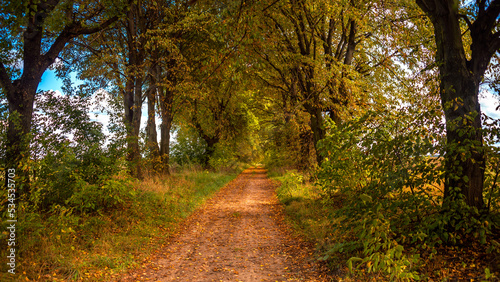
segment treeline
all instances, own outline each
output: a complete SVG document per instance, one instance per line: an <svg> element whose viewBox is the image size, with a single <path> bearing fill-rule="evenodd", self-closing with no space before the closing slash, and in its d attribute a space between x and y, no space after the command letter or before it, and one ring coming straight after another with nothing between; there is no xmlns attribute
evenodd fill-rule
<svg viewBox="0 0 500 282"><path fill-rule="evenodd" d="M254 147L250 125L254 118L247 106L249 95L246 91L242 64L237 47L246 36L236 17L230 15L239 8L233 3L202 1L82 1L78 2L41 1L36 3L26 2L2 3L2 58L0 67L3 102L3 167L15 168L21 184L19 194L31 195L30 184L59 172L56 160L69 172L80 174L87 181L120 169L127 169L131 176L141 179L146 175L169 174L172 157L178 165L187 162L214 168L251 161L257 157L251 150L240 150L235 147ZM48 92L38 93L37 89L42 75L48 69L53 69L64 82L63 96ZM108 114L110 135L106 136L89 111ZM74 86L71 76L75 74L82 84ZM177 140L175 148L171 143L173 131ZM145 130L140 129L146 115L147 125ZM142 112L146 102L147 113Z"/></svg>
<svg viewBox="0 0 500 282"><path fill-rule="evenodd" d="M246 65L239 46L248 38L249 26L234 15L240 8L240 3L209 1L0 1L0 79L1 115L0 130L2 181L5 185L0 195L2 219L16 218L16 276L10 276L4 263L0 279L90 279L85 273L92 272L105 280L110 273L123 271L145 256L152 246L143 244L155 235L158 248L162 237L175 229L175 224L190 213L212 193L227 183L242 166L258 160L257 137L258 122L248 105L251 98L245 78ZM52 70L63 82L62 93L37 90L43 73ZM1 255L5 259L9 249L2 243ZM95 116L105 117L107 129ZM16 171L9 179L7 171Z"/></svg>

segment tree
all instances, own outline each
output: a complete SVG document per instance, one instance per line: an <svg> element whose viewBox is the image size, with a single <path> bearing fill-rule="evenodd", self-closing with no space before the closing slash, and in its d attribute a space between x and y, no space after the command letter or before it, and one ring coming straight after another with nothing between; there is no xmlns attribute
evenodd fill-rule
<svg viewBox="0 0 500 282"><path fill-rule="evenodd" d="M190 79L189 72L189 65L193 66L196 64L187 63L190 51L190 49L200 50L198 43L197 37L199 25L206 24L203 22L199 22L198 15L199 11L193 5L197 1L188 1L190 2L173 3L158 9L158 18L161 19L155 29L151 30L148 35L148 44L151 55L151 82L155 87L156 98L159 110L161 121L160 144L153 144L154 140L150 143L155 151L158 148L157 160L152 161L157 170L169 175L170 159L170 138L175 114L179 112L181 107L176 101L180 99L182 95L179 95L181 83L189 83ZM149 140L156 139L156 129L152 122L153 118L149 114L148 127Z"/></svg>
<svg viewBox="0 0 500 282"><path fill-rule="evenodd" d="M461 3L457 0L416 0L417 4L428 17L434 26L434 36L437 49L435 60L439 70L441 103L444 109L446 121L447 151L445 156L446 178L445 183L444 202L445 206L463 196L467 205L481 210L484 208L483 193L485 163L481 119L481 111L478 99L479 89L491 59L500 49L500 33L499 28L500 0L489 0L466 1Z"/></svg>
<svg viewBox="0 0 500 282"><path fill-rule="evenodd" d="M0 84L9 104L9 119L7 133L6 156L6 167L11 168L16 168L17 174L24 178L26 185L29 181L28 168L22 166L22 161L30 158L29 142L26 138L30 132L33 113L33 107L37 89L42 76L46 69L53 64L68 42L79 36L93 34L108 27L118 19L119 13L122 9L121 3L102 1L90 1L86 3L61 2L56 0L47 0L36 2L20 2L6 3L2 2L2 23L9 27L9 34L5 34L2 38L2 45L5 46L4 40L15 40L20 49L16 50L2 48L0 59ZM4 59L13 53L17 53L22 61L22 70L20 75L16 75L15 70L16 66ZM18 29L23 30L21 39ZM88 8L81 10L82 5Z"/></svg>
<svg viewBox="0 0 500 282"><path fill-rule="evenodd" d="M316 144L325 137L324 121L327 114L338 124L356 114L360 114L368 107L366 101L373 98L375 91L362 88L363 83L382 62L387 61L388 55L373 59L367 53L384 53L378 47L372 48L373 43L370 39L374 33L378 32L377 27L370 24L372 14L375 7L372 2L356 1L343 2L294 0L273 2L262 9L261 32L266 41L256 44L254 50L267 65L272 75L258 75L268 86L281 93L283 108L288 112L290 108L308 113L307 125L310 129L309 133L302 131L301 136L304 152L308 152L308 143L313 143L317 163L321 163L322 155ZM285 117L290 118L289 112Z"/></svg>
<svg viewBox="0 0 500 282"><path fill-rule="evenodd" d="M155 38L155 32L160 28L165 16L165 11L171 9L171 3L167 1L157 2L139 1L131 4L125 17L121 19L114 29L110 29L104 34L92 42L79 42L79 46L84 53L88 53L87 59L75 62L81 66L86 67L84 76L91 80L98 76L103 77L108 83L108 88L114 88L121 97L123 105L123 124L126 132L127 158L129 165L130 174L139 178L143 177L141 149L139 145L139 137L142 113L142 106L146 98L148 99L148 121L146 130L147 136L147 145L150 159L157 159L161 151L157 143L156 120L155 122L158 91L162 91L162 57L166 55L165 49Z"/></svg>

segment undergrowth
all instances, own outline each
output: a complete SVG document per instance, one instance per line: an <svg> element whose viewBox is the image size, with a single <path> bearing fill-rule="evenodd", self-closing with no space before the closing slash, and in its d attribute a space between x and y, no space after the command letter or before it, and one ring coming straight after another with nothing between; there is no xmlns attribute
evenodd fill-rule
<svg viewBox="0 0 500 282"><path fill-rule="evenodd" d="M118 276L126 270L141 263L156 249L162 246L168 236L174 231L181 220L186 217L215 192L236 176L233 172L224 174L202 171L185 171L166 177L153 177L143 181L134 180L125 174L118 173L99 183L91 184L79 179L73 189L74 193L61 204L55 203L47 209L41 209L36 203L37 199L31 199L30 204L23 203L19 212L17 236L17 253L19 261L16 268L16 275L8 274L5 262L0 267L0 281L107 281ZM8 234L3 231L1 240L5 241ZM5 258L7 254L4 247L0 256ZM1 230L6 230L4 225Z"/></svg>
<svg viewBox="0 0 500 282"><path fill-rule="evenodd" d="M478 241L465 238L462 244L448 245L438 241L438 237L429 236L434 228L429 226L427 221L423 221L420 227L413 227L413 230L399 228L407 228L410 224L401 222L402 214L393 214L380 199L376 200L367 194L359 194L356 200L348 199L348 195L337 194L326 197L322 188L313 182L305 181L300 172L292 170L282 174L274 173L272 178L280 183L276 191L279 200L284 206L286 217L294 230L316 244L316 258L325 261L336 276L343 281L445 281L473 277L480 281L496 281L498 274L495 267L499 262L497 240L490 236L487 243L483 245Z"/></svg>

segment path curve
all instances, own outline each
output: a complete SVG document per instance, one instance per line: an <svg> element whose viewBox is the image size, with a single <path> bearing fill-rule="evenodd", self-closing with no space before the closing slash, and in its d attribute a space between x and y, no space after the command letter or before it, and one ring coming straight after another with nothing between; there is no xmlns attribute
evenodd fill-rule
<svg viewBox="0 0 500 282"><path fill-rule="evenodd" d="M319 264L313 259L311 246L300 239L291 235L283 221L282 207L277 201L272 182L267 177L265 168L252 168L246 170L222 189L183 223L178 233L171 237L168 244L156 254L151 263L133 271L119 281L201 281L329 281L325 267Z"/></svg>

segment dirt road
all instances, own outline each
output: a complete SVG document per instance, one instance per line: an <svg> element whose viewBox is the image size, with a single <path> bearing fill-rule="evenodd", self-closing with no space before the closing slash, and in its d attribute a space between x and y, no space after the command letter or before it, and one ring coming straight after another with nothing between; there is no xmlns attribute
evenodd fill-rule
<svg viewBox="0 0 500 282"><path fill-rule="evenodd" d="M272 183L266 176L266 171L259 167L246 170L224 188L213 198L184 222L179 232L170 238L169 244L153 258L151 263L133 271L119 281L252 281L329 281L325 276L324 268L311 258L312 250L310 246L299 239L290 235L283 221L282 210L276 199Z"/></svg>

